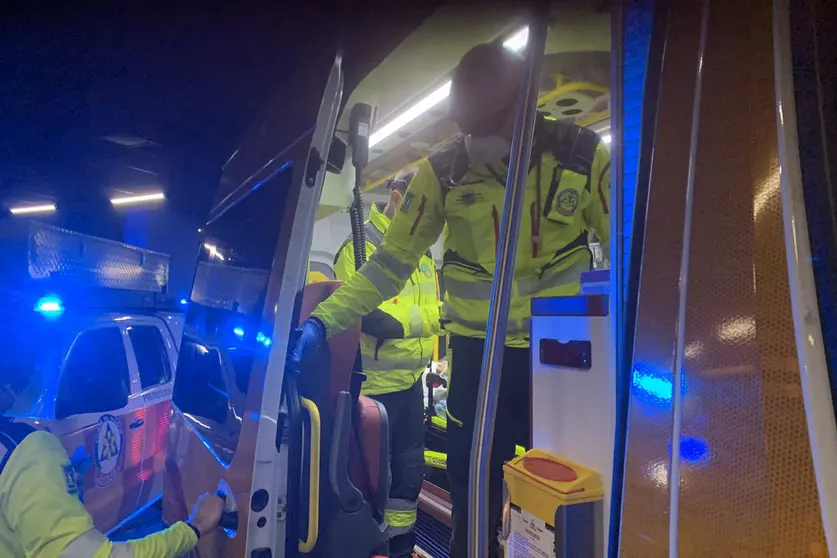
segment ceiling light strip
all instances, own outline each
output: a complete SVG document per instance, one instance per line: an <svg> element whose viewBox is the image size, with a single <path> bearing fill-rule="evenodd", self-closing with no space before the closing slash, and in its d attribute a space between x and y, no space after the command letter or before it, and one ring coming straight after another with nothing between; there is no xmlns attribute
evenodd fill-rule
<svg viewBox="0 0 837 558"><path fill-rule="evenodd" d="M450 95L451 81L449 80L415 104L371 134L368 147L373 147L440 103ZM519 52L525 47L528 41L528 27L524 27L513 35L503 43L506 48L513 52Z"/></svg>
<svg viewBox="0 0 837 558"><path fill-rule="evenodd" d="M143 195L113 198L109 201L114 205L121 205L153 201L157 201L165 199L165 194L161 192L157 193Z"/></svg>
<svg viewBox="0 0 837 558"><path fill-rule="evenodd" d="M16 215L33 213L52 212L56 210L56 204L43 204L45 205L25 206L8 208L11 213Z"/></svg>

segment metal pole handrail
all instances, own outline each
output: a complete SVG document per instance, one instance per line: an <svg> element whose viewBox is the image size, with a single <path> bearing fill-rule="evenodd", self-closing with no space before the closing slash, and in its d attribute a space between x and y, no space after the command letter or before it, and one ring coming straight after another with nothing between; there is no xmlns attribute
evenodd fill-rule
<svg viewBox="0 0 837 558"><path fill-rule="evenodd" d="M683 417L683 383L687 318L691 247L693 227L693 215L694 195L698 162L700 117L705 69L705 60L710 10L710 0L703 0L702 5L701 27L697 59L695 89L693 100L685 202L683 239L679 277L678 310L675 329L676 335L676 343L672 375L673 380L671 462L668 476L670 489L669 518L669 558L677 558L679 550L679 512L681 477L681 440Z"/></svg>
<svg viewBox="0 0 837 558"><path fill-rule="evenodd" d="M538 9L534 10L529 26L529 38L526 50L523 79L521 85L507 181L504 205L488 321L475 419L469 475L468 556L472 558L486 558L488 554L488 507L489 467L504 352L506 330L522 209L534 136L541 69L548 27L546 14L539 3Z"/></svg>

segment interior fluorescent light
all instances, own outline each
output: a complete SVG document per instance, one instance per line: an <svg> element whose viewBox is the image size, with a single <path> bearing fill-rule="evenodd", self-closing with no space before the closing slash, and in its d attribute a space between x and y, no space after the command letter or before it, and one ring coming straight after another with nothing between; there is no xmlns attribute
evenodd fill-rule
<svg viewBox="0 0 837 558"><path fill-rule="evenodd" d="M134 196L114 198L110 200L113 205L120 205L161 200L166 199L163 192L151 194Z"/></svg>
<svg viewBox="0 0 837 558"><path fill-rule="evenodd" d="M450 93L451 81L447 81L435 90L376 131L371 134L369 141L370 148L387 138L447 98ZM524 48L528 40L528 27L524 27L513 35L503 43L506 48L514 52L518 52Z"/></svg>
<svg viewBox="0 0 837 558"><path fill-rule="evenodd" d="M18 215L23 214L43 212L51 212L56 210L56 204L43 204L45 205L27 206L9 208L10 213Z"/></svg>
<svg viewBox="0 0 837 558"><path fill-rule="evenodd" d="M449 96L452 81L448 81L414 105L377 130L370 136L369 147L372 147L393 134L401 128L414 120Z"/></svg>
<svg viewBox="0 0 837 558"><path fill-rule="evenodd" d="M519 52L527 45L529 30L527 26L517 32L503 43L504 47L514 52Z"/></svg>

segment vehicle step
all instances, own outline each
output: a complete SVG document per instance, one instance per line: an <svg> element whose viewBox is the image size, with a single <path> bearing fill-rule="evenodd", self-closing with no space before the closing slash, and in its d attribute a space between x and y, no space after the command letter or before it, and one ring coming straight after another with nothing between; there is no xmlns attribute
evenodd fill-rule
<svg viewBox="0 0 837 558"><path fill-rule="evenodd" d="M451 529L430 515L419 509L416 524L416 549L418 554L425 558L449 558L449 545L451 534Z"/></svg>

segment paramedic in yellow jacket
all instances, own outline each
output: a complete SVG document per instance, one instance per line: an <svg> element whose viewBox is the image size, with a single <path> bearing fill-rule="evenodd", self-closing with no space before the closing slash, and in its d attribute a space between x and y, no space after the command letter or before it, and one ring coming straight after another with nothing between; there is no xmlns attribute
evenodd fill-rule
<svg viewBox="0 0 837 558"><path fill-rule="evenodd" d="M450 97L450 115L465 135L418 163L418 170L380 246L359 273L321 304L303 326L288 360L291 368L325 337L336 334L398 292L407 281L422 255L444 230L443 279L446 291L441 312L442 326L450 337L453 375L448 394L448 470L453 508L452 558L467 557L468 471L482 359L517 100L522 74L522 59L495 43L475 47L465 55L453 73ZM609 240L610 153L593 131L538 116L520 230L490 468L489 516L492 527L499 527L502 495L502 462L513 457L516 443L528 447L530 438L529 328L531 299L579 294L580 274L593 266L587 236L594 231L605 250ZM499 553L494 531L488 533L492 557Z"/></svg>
<svg viewBox="0 0 837 558"><path fill-rule="evenodd" d="M179 522L164 531L124 543L112 543L94 527L92 518L79 499L79 479L60 441L51 433L34 429L0 415L0 555L4 558L69 558L73 557L98 558L173 558L191 551L196 545L199 537L215 529L219 522L224 508L223 500L213 495L204 495L199 498L188 522ZM23 391L28 379L19 373L11 377L7 369L0 369L0 414L5 414L13 405L17 395Z"/></svg>
<svg viewBox="0 0 837 558"><path fill-rule="evenodd" d="M390 530L390 557L395 558L410 558L415 542L414 526L416 519L418 499L423 480L424 464L424 406L422 374L433 356L435 334L439 332L439 308L435 263L429 252L422 254L401 292L385 301L362 319L361 349L363 370L367 377L361 392L383 403L387 411L391 435L391 454L390 467L392 480L385 518ZM412 173L396 177L387 183L391 195L386 205L373 205L364 228L367 258L372 256L379 247L412 177ZM355 274L354 246L350 237L338 250L334 263L336 279L347 281Z"/></svg>

